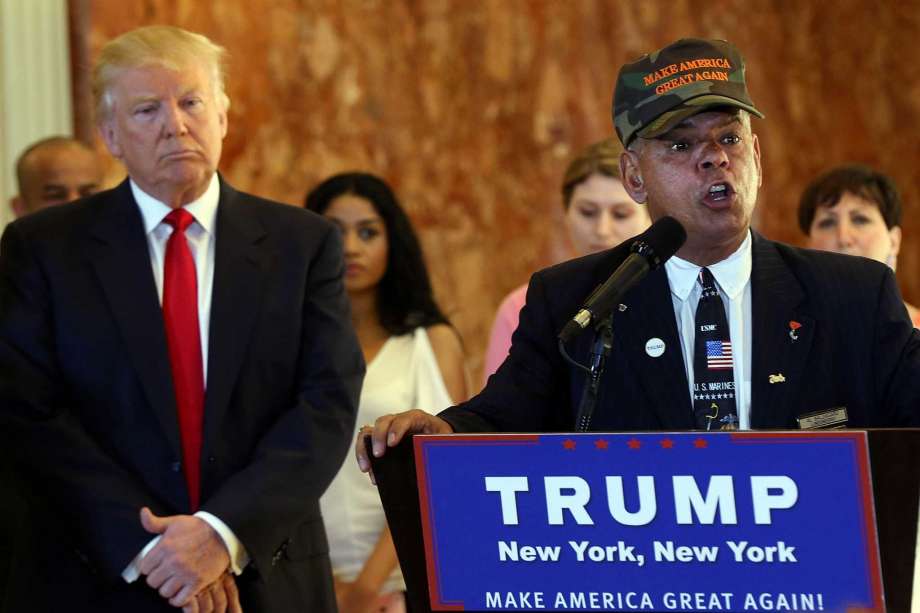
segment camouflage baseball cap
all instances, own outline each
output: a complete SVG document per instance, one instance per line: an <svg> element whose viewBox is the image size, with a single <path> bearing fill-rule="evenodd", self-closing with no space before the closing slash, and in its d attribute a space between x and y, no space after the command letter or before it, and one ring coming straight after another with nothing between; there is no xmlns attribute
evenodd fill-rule
<svg viewBox="0 0 920 613"><path fill-rule="evenodd" d="M661 135L688 117L714 106L731 106L743 109L762 119L763 114L754 107L746 88L744 61L740 53L733 45L724 40L681 39L657 51L643 56L634 62L626 64L620 70L614 91L613 121L620 140L626 147L636 137L650 138Z"/></svg>

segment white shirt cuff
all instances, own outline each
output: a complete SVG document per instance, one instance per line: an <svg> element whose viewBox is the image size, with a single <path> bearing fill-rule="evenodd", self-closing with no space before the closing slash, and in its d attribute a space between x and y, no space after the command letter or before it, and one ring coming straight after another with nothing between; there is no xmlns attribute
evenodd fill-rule
<svg viewBox="0 0 920 613"><path fill-rule="evenodd" d="M248 553L245 548L229 527L217 517L204 511L200 511L193 514L207 523L218 533L228 552L230 560L230 569L236 575L240 575L250 560ZM146 545L121 573L122 578L128 583L133 583L140 577L139 564L146 555L159 541L161 537L157 535Z"/></svg>
<svg viewBox="0 0 920 613"><path fill-rule="evenodd" d="M139 564L149 551L158 543L161 538L160 536L156 536L141 550L123 571L121 574L122 578L128 583L133 583L140 577Z"/></svg>
<svg viewBox="0 0 920 613"><path fill-rule="evenodd" d="M226 547L230 558L230 568L234 575L240 575L249 562L250 558L248 553L243 545L230 528L217 517L204 511L198 511L193 515L205 521L218 533Z"/></svg>

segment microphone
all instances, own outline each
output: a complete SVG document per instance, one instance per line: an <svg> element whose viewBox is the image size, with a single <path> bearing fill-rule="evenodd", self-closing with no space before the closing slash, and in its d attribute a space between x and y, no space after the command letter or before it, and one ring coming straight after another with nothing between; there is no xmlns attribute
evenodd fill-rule
<svg viewBox="0 0 920 613"><path fill-rule="evenodd" d="M636 237L630 248L630 254L602 285L597 287L584 302L582 307L560 332L558 338L564 343L573 338L590 325L592 321L598 321L607 317L624 294L646 276L650 271L658 268L682 246L686 239L686 231L678 221L668 215L657 220L642 234Z"/></svg>

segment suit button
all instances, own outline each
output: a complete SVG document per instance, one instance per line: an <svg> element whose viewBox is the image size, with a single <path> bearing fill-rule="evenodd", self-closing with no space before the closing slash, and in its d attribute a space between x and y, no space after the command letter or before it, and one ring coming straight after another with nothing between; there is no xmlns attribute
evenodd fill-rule
<svg viewBox="0 0 920 613"><path fill-rule="evenodd" d="M170 467L172 471L177 473L181 471L181 462L176 461L176 462L171 463Z"/></svg>
<svg viewBox="0 0 920 613"><path fill-rule="evenodd" d="M217 462L216 461L216 457L214 456L209 456L208 458L208 462L211 463Z"/></svg>

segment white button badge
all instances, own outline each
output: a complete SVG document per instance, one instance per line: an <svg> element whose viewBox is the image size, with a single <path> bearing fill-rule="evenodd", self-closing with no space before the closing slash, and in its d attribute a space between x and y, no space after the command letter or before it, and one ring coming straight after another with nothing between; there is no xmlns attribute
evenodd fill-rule
<svg viewBox="0 0 920 613"><path fill-rule="evenodd" d="M650 339L646 343L645 350L648 356L655 358L659 357L665 352L665 343L659 338L655 337Z"/></svg>

